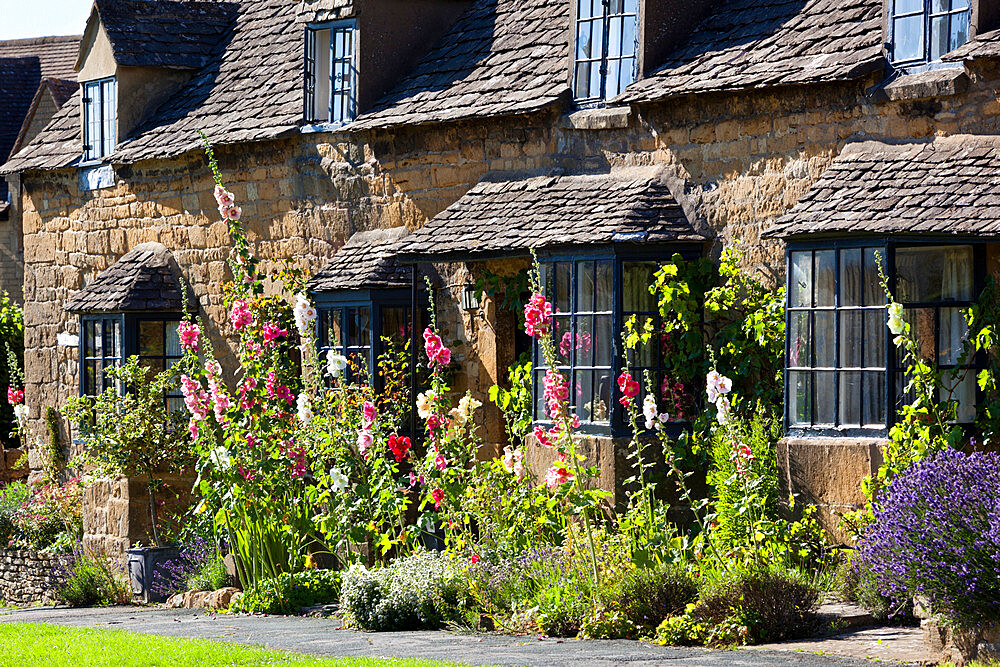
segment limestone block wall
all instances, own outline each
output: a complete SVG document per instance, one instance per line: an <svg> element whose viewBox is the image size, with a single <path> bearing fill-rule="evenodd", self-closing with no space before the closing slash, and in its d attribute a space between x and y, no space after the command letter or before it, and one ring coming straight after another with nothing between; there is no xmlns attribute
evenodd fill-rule
<svg viewBox="0 0 1000 667"><path fill-rule="evenodd" d="M56 591L64 577L60 568L58 557L32 551L0 549L0 602L10 605L26 605L38 603L51 604L56 602Z"/></svg>

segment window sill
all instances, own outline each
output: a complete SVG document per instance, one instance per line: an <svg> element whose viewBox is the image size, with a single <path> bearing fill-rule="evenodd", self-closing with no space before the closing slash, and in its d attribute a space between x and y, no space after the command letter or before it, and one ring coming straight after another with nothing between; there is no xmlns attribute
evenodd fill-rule
<svg viewBox="0 0 1000 667"><path fill-rule="evenodd" d="M299 129L302 134L309 134L331 132L337 131L349 125L353 120L351 121L325 122L317 123L312 123L304 125Z"/></svg>
<svg viewBox="0 0 1000 667"><path fill-rule="evenodd" d="M109 164L105 164L101 162L90 161L78 163L78 189L83 192L92 191L113 187L115 184L115 173L113 167Z"/></svg>
<svg viewBox="0 0 1000 667"><path fill-rule="evenodd" d="M581 130L598 130L623 129L628 127L631 116L631 107L612 107L606 108L583 109L563 116L560 120L560 127L564 129Z"/></svg>
<svg viewBox="0 0 1000 667"><path fill-rule="evenodd" d="M902 75L880 89L874 96L874 101L909 101L940 97L948 97L963 93L968 87L969 79L963 68L951 67L935 69L917 73Z"/></svg>

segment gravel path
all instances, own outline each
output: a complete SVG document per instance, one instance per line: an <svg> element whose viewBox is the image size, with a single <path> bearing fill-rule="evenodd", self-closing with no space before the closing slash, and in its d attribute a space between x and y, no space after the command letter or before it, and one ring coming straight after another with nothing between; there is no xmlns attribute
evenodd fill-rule
<svg viewBox="0 0 1000 667"><path fill-rule="evenodd" d="M662 665L721 667L738 666L759 667L798 666L807 667L852 667L872 664L863 660L819 655L804 651L801 645L790 651L773 650L712 651L701 649L659 647L632 641L580 641L430 632L363 633L347 630L335 619L288 617L256 617L221 615L205 615L199 611L149 608L69 609L48 607L0 611L0 622L48 623L74 627L112 628L173 637L198 638L256 645L322 656L414 657L457 661L473 665L529 665L543 667L562 665L610 666L627 664L631 666Z"/></svg>

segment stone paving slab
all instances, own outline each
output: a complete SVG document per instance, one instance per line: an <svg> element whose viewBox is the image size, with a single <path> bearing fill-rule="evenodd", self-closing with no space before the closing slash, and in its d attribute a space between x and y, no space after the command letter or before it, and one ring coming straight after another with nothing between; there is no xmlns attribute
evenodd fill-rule
<svg viewBox="0 0 1000 667"><path fill-rule="evenodd" d="M354 656L416 658L451 660L474 665L528 665L546 667L561 665L630 666L674 665L686 667L860 667L872 664L862 660L783 650L712 651L704 649L661 647L633 641L582 641L435 632L362 633L344 629L336 619L269 616L261 617L204 614L198 611L143 608L72 609L47 607L0 611L0 622L48 623L73 627L112 628L165 636L210 639L332 657Z"/></svg>
<svg viewBox="0 0 1000 667"><path fill-rule="evenodd" d="M827 637L756 646L750 650L777 650L803 652L908 664L922 664L926 662L933 662L932 655L926 650L919 627L879 627L859 629Z"/></svg>

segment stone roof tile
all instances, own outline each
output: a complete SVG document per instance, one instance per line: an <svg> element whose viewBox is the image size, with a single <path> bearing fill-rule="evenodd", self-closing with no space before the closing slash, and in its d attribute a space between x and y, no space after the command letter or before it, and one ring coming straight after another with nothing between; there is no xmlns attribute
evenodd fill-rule
<svg viewBox="0 0 1000 667"><path fill-rule="evenodd" d="M402 241L399 255L408 259L440 259L524 255L533 249L607 244L617 242L703 242L706 236L695 230L664 180L661 168L631 168L605 174L536 176L531 177L499 176L484 179L459 200Z"/></svg>
<svg viewBox="0 0 1000 667"><path fill-rule="evenodd" d="M391 229L360 232L355 233L335 255L332 260L309 281L309 290L313 292L324 292L349 289L382 289L411 286L411 270L395 260L401 241L409 233L405 226Z"/></svg>
<svg viewBox="0 0 1000 667"><path fill-rule="evenodd" d="M184 306L178 268L169 250L160 243L151 242L137 245L117 262L99 275L93 282L67 300L64 310L73 313L164 311L181 312ZM194 303L189 294L190 303Z"/></svg>
<svg viewBox="0 0 1000 667"><path fill-rule="evenodd" d="M942 61L953 61L958 62L983 58L995 58L1000 57L1000 30L993 30L977 36L964 45L942 57Z"/></svg>
<svg viewBox="0 0 1000 667"><path fill-rule="evenodd" d="M930 233L948 235L1000 236L1000 198L996 194L1000 188L1000 137L989 135L955 135L920 143L892 144L870 141L848 145L801 200L767 232L765 236L782 238L807 235L856 233L895 234Z"/></svg>
<svg viewBox="0 0 1000 667"><path fill-rule="evenodd" d="M665 63L648 77L632 84L615 102L642 103L687 94L855 79L877 70L885 64L881 43L882 0L733 0L723 3L698 26L684 45L670 55Z"/></svg>

